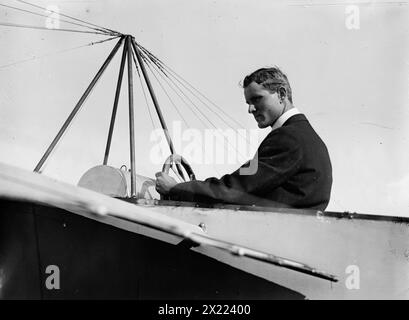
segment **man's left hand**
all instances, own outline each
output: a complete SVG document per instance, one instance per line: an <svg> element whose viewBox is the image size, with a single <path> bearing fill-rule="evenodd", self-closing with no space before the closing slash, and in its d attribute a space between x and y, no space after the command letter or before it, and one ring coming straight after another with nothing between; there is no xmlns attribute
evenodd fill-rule
<svg viewBox="0 0 409 320"><path fill-rule="evenodd" d="M156 189L160 194L164 195L168 195L171 189L177 184L178 184L176 180L167 174L162 172L158 172L155 174L156 178Z"/></svg>

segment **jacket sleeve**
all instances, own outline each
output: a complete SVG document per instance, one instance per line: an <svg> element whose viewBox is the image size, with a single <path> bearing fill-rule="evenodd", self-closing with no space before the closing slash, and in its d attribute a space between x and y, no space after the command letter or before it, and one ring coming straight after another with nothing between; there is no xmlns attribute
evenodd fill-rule
<svg viewBox="0 0 409 320"><path fill-rule="evenodd" d="M225 175L221 179L213 178L209 178L203 181L192 181L178 184L170 190L170 198L173 200L212 203L223 203L254 204L251 201L263 195L267 189L271 190L276 188L286 181L290 177L296 173L299 168L302 158L302 150L296 138L292 135L284 130L277 129L269 134L259 147L255 156L251 161L255 169L254 171L248 168L249 161L233 173ZM245 174L246 170L253 171L252 174Z"/></svg>

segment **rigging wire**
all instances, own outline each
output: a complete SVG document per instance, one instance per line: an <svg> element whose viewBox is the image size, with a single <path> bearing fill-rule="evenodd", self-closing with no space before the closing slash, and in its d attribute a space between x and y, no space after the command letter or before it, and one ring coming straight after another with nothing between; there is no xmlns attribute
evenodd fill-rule
<svg viewBox="0 0 409 320"><path fill-rule="evenodd" d="M170 79L171 81L175 86L185 97L199 113L207 120L210 125L217 129L215 125L212 122L200 109L186 94L183 90L182 90Z"/></svg>
<svg viewBox="0 0 409 320"><path fill-rule="evenodd" d="M199 113L208 121L208 123L216 129L218 128L214 125L214 124L200 109L186 94L186 93L177 86L172 79L168 78L173 84L181 93L181 94L185 96L185 97ZM189 106L187 103L186 105L189 107ZM204 124L205 126L206 128L206 124ZM195 115L197 116L196 113Z"/></svg>
<svg viewBox="0 0 409 320"><path fill-rule="evenodd" d="M192 104L195 108L197 110L207 119L211 126L212 126L217 130L219 129L214 125L212 121L211 122L207 116L203 114L199 108L185 93L185 92L178 87L171 78L168 77L168 78L174 85ZM242 154L241 154L235 145L234 147L225 136L223 136L223 140L234 150L242 157L244 158L248 158ZM240 134L238 135L242 137L244 137L240 135ZM247 140L247 137L244 138ZM199 116L198 119L200 119Z"/></svg>
<svg viewBox="0 0 409 320"><path fill-rule="evenodd" d="M240 153L236 146L233 146L225 136L224 135L222 139L234 150L241 156L244 158L246 158L247 157ZM185 95L197 110L200 111L198 108L186 95L177 85L173 83L182 93L184 95ZM205 116L209 123L217 130L219 129ZM192 113L204 124L205 128L207 124L203 123L202 119L198 117L195 113ZM215 171L220 175L220 174L216 168L214 166ZM215 141L219 143L220 146L220 141L217 139ZM149 66L149 64L147 64L148 66L152 73L153 73L150 67ZM149 60L148 61L151 65L152 61ZM157 70L155 71L159 73L159 71ZM160 81L156 78L158 82ZM191 110L188 105L187 105L190 110ZM170 86L168 82L167 84ZM177 93L176 91L173 92ZM182 98L181 96L178 97ZM182 100L186 103L183 99Z"/></svg>
<svg viewBox="0 0 409 320"><path fill-rule="evenodd" d="M204 123L202 119L195 114L181 95L171 86L167 80L168 78L164 78L160 71L157 70L158 66L151 61L151 60L144 56L142 52L141 56L144 61L147 62L146 64L150 70L152 74L153 74L160 85L162 86L162 85L157 77L156 77L151 68L150 65L152 65L152 67L164 81L168 85L171 90L178 95L181 100L185 103L187 107L193 114L195 116L201 121L205 128L206 128L206 123ZM221 174L214 164L212 164L213 167L216 172L220 177L222 175ZM173 167L171 165L171 169L176 173ZM216 143L221 143L217 140L216 138ZM176 86L179 90L181 89Z"/></svg>
<svg viewBox="0 0 409 320"><path fill-rule="evenodd" d="M57 18L48 16L43 14L38 13L23 9L7 5L1 4L0 5L1 6L15 10L30 14L39 16L44 17L48 19L51 19L55 21L59 21L87 28L100 32L102 32L106 34L112 34L112 32L107 32L103 30L91 27L81 24L69 21L62 19Z"/></svg>
<svg viewBox="0 0 409 320"><path fill-rule="evenodd" d="M207 104L182 83L181 84L181 80L210 103L221 112L225 115L227 119L231 119L234 122L240 127L244 126L234 119L233 119L219 106L202 93L191 84L172 69L161 61L161 60L154 55L147 49L142 46L143 45L138 44L139 47L148 55L155 61L160 64L161 70L166 70L167 68L168 73L165 73L165 75L169 76L169 73L173 73L174 78L190 92L200 101L206 106L209 107ZM221 120L226 124L230 127L232 127L222 119ZM220 118L220 116L212 110L210 110L214 113ZM179 78L180 80L176 79Z"/></svg>
<svg viewBox="0 0 409 320"><path fill-rule="evenodd" d="M183 96L180 95L178 91L176 91L174 87L172 87L167 79L169 79L170 78L166 78L161 74L162 73L156 70L158 69L155 69L164 81L169 87L179 98L186 106L189 111L191 111L194 116L202 123L204 127L208 127L207 126L203 119L199 117L196 113L194 113L192 109L183 97ZM149 63L153 66L158 67L154 64L149 60L147 60L148 62ZM176 86L179 90L181 89ZM182 93L183 95L183 92Z"/></svg>
<svg viewBox="0 0 409 320"><path fill-rule="evenodd" d="M160 81L153 71L149 63L146 63L147 67L148 67L151 72L151 73L155 78L157 82L160 86L177 112L184 122L187 127L190 128L190 127L178 108L169 95L166 89L165 89ZM142 57L145 62L147 62L143 56Z"/></svg>
<svg viewBox="0 0 409 320"><path fill-rule="evenodd" d="M226 116L226 119L231 120L241 127L242 125L234 119L228 116L226 112L209 99L203 94L194 87L189 82L184 79L169 67L162 62L146 49L142 47L152 59L156 60L158 64L162 64L162 66L159 66L162 71L165 69L169 69L173 74L164 72L164 73L169 79L169 75L170 75L187 90L197 99L211 112L215 114L227 127L232 128L218 113L211 109L209 105L206 103L191 90L178 79L179 78L184 82L186 83L200 94L211 103L220 111ZM247 140L247 138L242 136L242 138L245 138L249 144L251 143Z"/></svg>
<svg viewBox="0 0 409 320"><path fill-rule="evenodd" d="M157 71L158 73L167 84L179 97L186 105L187 107L193 114L195 116L201 121L205 128L206 128L206 123L199 117L195 114L184 99L174 88L170 86L169 82L163 77L160 72L155 69L156 73ZM220 172L217 169L213 163L212 165L213 167L216 172L219 176L221 176ZM178 176L176 173L175 169L171 166L171 169L175 172L176 176ZM156 79L161 86L162 86L157 77L155 76ZM152 70L151 69L147 63L147 65L153 74ZM191 127L187 125L188 129L189 128ZM147 61L150 63L151 63L149 60ZM182 119L184 119L183 116ZM216 142L218 142L217 139Z"/></svg>
<svg viewBox="0 0 409 320"><path fill-rule="evenodd" d="M52 29L44 27L29 25L17 24L13 23L1 22L0 20L0 25L5 26L12 27L16 27L32 29L36 29L43 30L52 31L69 32L80 33L97 34L106 36L111 34L104 33L98 32L86 31L71 29Z"/></svg>
<svg viewBox="0 0 409 320"><path fill-rule="evenodd" d="M60 12L56 12L52 10L46 8L29 2L21 0L16 0L16 1L38 8L45 10L49 12L56 13L60 15L71 19L77 21L85 23L101 29L107 30L109 32L114 33L117 35L123 35L123 34L114 30L103 27L74 17L64 14Z"/></svg>
<svg viewBox="0 0 409 320"><path fill-rule="evenodd" d="M178 164L176 164L177 170L178 168L179 176L182 177L184 180L184 175L180 165ZM145 64L147 64L145 59L143 55L141 53L142 60L142 64L145 62ZM154 75L158 82L161 86L161 84L157 78L156 77L153 73L151 69L151 73ZM131 49L131 53L136 55L137 54L136 50L134 53ZM186 122L181 114L179 113L179 114L185 122ZM136 65L137 65L135 60L135 56L133 55L134 60ZM175 104L174 106L178 112L179 112ZM171 149L172 154L175 152ZM157 111L158 113L158 117L159 115L159 111ZM164 133L166 134L164 127ZM141 70L143 66L141 65ZM165 93L167 92L164 89ZM150 68L148 64L149 70ZM138 74L139 76L139 72L138 70ZM145 80L147 80L146 78ZM135 51L135 48L134 49ZM142 87L143 89L143 86ZM163 90L163 87L162 88ZM170 97L169 98L170 100ZM170 147L170 144L169 145Z"/></svg>
<svg viewBox="0 0 409 320"><path fill-rule="evenodd" d="M194 87L187 81L185 80L179 75L171 69L146 49L142 46L138 44L141 48L141 50L145 52L145 54L149 56L153 61L167 77L170 78L169 75L171 76L187 90L203 104L207 109L218 117L227 127L232 128L217 112L211 109L209 105L208 105L199 97L181 82L178 77L206 99L225 115L227 119L230 119L241 127L243 126L233 118L232 118L223 110ZM246 140L247 144L253 147L255 146L251 142L246 136L241 135L238 131L238 135L242 138ZM169 69L171 73L167 74L163 69ZM154 61L157 61L156 64Z"/></svg>
<svg viewBox="0 0 409 320"><path fill-rule="evenodd" d="M131 50L133 59L135 64L136 69L142 90L146 105L146 107L148 111L153 128L153 129L157 129L157 127L155 124L150 110L148 101L144 86L142 81L138 66L138 65L135 58L133 50Z"/></svg>
<svg viewBox="0 0 409 320"><path fill-rule="evenodd" d="M134 51L132 49L131 52L132 56L135 66L136 70L137 70L139 76L139 66L138 66Z"/></svg>
<svg viewBox="0 0 409 320"><path fill-rule="evenodd" d="M3 65L0 65L0 69L6 68L12 66L27 62L32 61L57 54L59 54L71 51L89 46L90 46L113 40L119 37L117 36L111 38L102 40L101 41L93 42L83 45L61 50L60 51L52 52L39 56L35 56L27 59L21 60L11 63Z"/></svg>

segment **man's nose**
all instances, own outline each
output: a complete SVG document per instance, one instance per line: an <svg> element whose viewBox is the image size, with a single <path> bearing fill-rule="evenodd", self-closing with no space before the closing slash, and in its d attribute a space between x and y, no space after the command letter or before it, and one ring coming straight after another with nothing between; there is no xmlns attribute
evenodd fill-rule
<svg viewBox="0 0 409 320"><path fill-rule="evenodd" d="M248 113L252 113L256 111L256 109L254 105L250 104L249 103L248 112Z"/></svg>

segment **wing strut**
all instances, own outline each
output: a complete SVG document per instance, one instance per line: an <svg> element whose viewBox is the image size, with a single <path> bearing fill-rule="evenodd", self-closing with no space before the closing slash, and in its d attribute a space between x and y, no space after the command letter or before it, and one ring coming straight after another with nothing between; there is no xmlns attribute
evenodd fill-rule
<svg viewBox="0 0 409 320"><path fill-rule="evenodd" d="M67 119L46 151L33 171L36 172L41 173L41 170L45 162L58 143L68 127L78 112L96 84L111 61L115 55L123 41L122 37L115 46L91 82Z"/></svg>
<svg viewBox="0 0 409 320"><path fill-rule="evenodd" d="M131 171L131 197L136 197L136 176L135 153L135 136L134 109L132 61L132 49L133 49L147 86L167 141L170 149L171 154L175 154L175 150L169 131L162 113L152 85L145 67L143 58L135 41L131 35L123 35L113 49L91 82L82 96L50 145L33 171L41 173L44 164L58 143L76 115L80 110L89 95L120 47L123 42L124 45L116 88L114 102L109 129L107 141L104 156L103 164L106 165L108 161L112 139L115 123L125 65L125 60L127 60L128 90L129 114L130 155ZM176 165L180 175L184 177L181 166ZM135 68L138 68L136 61L135 62Z"/></svg>

